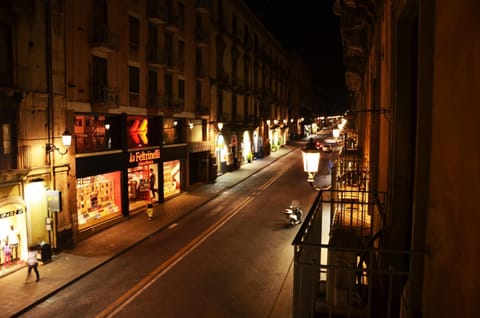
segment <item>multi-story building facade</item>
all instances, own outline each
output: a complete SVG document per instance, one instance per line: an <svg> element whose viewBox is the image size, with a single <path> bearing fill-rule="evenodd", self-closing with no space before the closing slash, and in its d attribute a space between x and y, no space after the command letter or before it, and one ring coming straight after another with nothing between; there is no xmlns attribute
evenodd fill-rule
<svg viewBox="0 0 480 318"><path fill-rule="evenodd" d="M480 253L476 245L479 234L474 225L479 219L476 206L480 183L478 149L474 145L478 135L479 116L476 107L479 97L474 88L480 85L478 74L480 51L479 40L475 33L480 13L480 5L471 1L383 1L337 0L334 9L341 19L347 85L351 93L351 110L347 116L344 150L337 162L335 180L331 190L322 193L305 226L296 241L296 283L294 312L297 317L477 317L480 313L478 298ZM326 231L329 236L324 240L319 240ZM328 223L327 229L320 226Z"/></svg>
<svg viewBox="0 0 480 318"><path fill-rule="evenodd" d="M312 119L313 107L312 84L312 76L310 67L305 62L301 56L297 53L291 53L289 61L289 76L290 82L296 85L289 85L289 103L291 112L289 118L290 132L292 136L299 137L305 133L306 128L305 126L306 120L311 121Z"/></svg>
<svg viewBox="0 0 480 318"><path fill-rule="evenodd" d="M55 249L61 249L116 223L151 202L159 203L180 193L194 183L213 181L218 174L238 168L253 157L261 157L283 145L288 140L288 54L241 1L157 0L42 0L20 1L11 0L0 3L0 78L1 137L0 172L0 237L4 237L12 225L21 234L21 255L26 254L28 245L46 241ZM62 135L71 136L71 146L62 145Z"/></svg>

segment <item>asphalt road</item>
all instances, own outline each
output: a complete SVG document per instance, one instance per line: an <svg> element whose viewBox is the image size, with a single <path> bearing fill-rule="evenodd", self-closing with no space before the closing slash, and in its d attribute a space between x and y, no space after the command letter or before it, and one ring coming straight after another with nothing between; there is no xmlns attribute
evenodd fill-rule
<svg viewBox="0 0 480 318"><path fill-rule="evenodd" d="M180 220L173 226L154 235L111 261L89 275L61 291L24 315L24 317L234 317L291 317L293 288L292 277L293 248L291 244L298 228L288 228L282 212L293 199L301 200L306 213L316 194L305 181L300 152L294 151L273 164Z"/></svg>

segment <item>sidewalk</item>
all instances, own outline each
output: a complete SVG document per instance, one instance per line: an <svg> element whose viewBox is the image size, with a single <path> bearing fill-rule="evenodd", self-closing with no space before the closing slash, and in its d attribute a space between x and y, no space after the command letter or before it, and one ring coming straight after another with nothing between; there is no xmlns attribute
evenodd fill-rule
<svg viewBox="0 0 480 318"><path fill-rule="evenodd" d="M265 157L243 165L236 171L226 173L218 177L215 182L202 185L195 188L161 204L155 206L155 218L149 222L144 213L135 214L125 219L121 222L80 242L72 249L52 256L52 262L39 266L41 280L36 284L33 272L29 281L25 281L27 271L24 267L8 275L0 277L1 286L0 291L0 317L19 316L22 312L46 299L51 295L93 271L119 254L145 239L154 233L167 227L186 214L217 196L225 190L237 184L281 157L296 149L295 145L287 145Z"/></svg>

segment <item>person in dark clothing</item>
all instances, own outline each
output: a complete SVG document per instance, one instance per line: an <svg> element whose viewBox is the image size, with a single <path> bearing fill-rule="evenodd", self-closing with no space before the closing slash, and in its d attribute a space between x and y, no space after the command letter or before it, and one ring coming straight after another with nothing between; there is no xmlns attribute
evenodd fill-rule
<svg viewBox="0 0 480 318"><path fill-rule="evenodd" d="M156 177L154 173L153 169L150 169L150 173L149 180L150 188L152 196L152 198L155 198L155 187Z"/></svg>

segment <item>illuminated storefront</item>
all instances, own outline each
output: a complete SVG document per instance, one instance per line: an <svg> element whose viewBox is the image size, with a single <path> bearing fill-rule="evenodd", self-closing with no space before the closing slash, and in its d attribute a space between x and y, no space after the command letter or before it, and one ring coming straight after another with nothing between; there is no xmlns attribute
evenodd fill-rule
<svg viewBox="0 0 480 318"><path fill-rule="evenodd" d="M3 266L7 266L11 264L12 260L7 265L5 262L5 256L3 252L3 248L7 243L11 246L12 241L8 239L14 237L17 239L17 243L16 247L10 247L13 259L24 259L28 251L26 212L25 202L19 197L13 196L9 196L0 200L0 237L1 241L0 244L2 251L0 254L0 264Z"/></svg>
<svg viewBox="0 0 480 318"><path fill-rule="evenodd" d="M113 218L121 215L121 173L117 171L113 172L100 174L83 178L77 178L76 193L77 191L77 209L78 227L80 231L90 227L107 221Z"/></svg>
<svg viewBox="0 0 480 318"><path fill-rule="evenodd" d="M217 164L220 169L221 173L226 171L227 160L228 148L225 142L224 138L222 134L217 135L216 144L216 154L218 162Z"/></svg>
<svg viewBox="0 0 480 318"><path fill-rule="evenodd" d="M89 235L89 228L93 234L100 224L104 225L128 212L122 203L123 193L122 187L123 173L126 163L122 151L122 128L125 116L119 115L76 114L74 124L76 158L75 162L76 172L76 209L73 216L77 221L77 230L81 237Z"/></svg>
<svg viewBox="0 0 480 318"><path fill-rule="evenodd" d="M158 161L160 158L160 149L155 149L130 152L129 155L128 182L128 197L130 208L135 208L135 202L144 201L152 201L154 202L159 201L159 182L158 175L159 177Z"/></svg>
<svg viewBox="0 0 480 318"><path fill-rule="evenodd" d="M20 260L25 258L28 252L28 247L31 242L31 238L28 234L29 225L29 221L27 217L27 206L22 195L23 180L28 171L13 170L10 172L6 171L0 172L0 179L5 182L0 184L0 246L1 250L0 257L0 264L6 267L11 264L13 260ZM10 247L10 251L12 254L12 259L5 265L5 257L3 248L8 244Z"/></svg>
<svg viewBox="0 0 480 318"><path fill-rule="evenodd" d="M242 144L242 158L244 162L249 161L251 161L254 155L254 154L258 152L258 148L256 142L258 139L256 134L254 134L254 141L253 146L252 148L252 143L250 139L250 135L248 131L244 131L242 138L243 139ZM253 154L252 152L253 149Z"/></svg>

